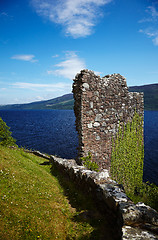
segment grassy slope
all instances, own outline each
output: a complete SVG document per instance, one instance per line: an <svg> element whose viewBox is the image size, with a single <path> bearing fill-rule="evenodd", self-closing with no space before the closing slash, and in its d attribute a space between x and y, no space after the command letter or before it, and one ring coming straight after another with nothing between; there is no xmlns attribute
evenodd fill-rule
<svg viewBox="0 0 158 240"><path fill-rule="evenodd" d="M79 217L87 208L81 204L88 204L87 198L85 201L83 196L79 197L78 193L69 189L65 190L61 186L57 177L53 176L50 172L50 166L46 165L39 165L45 161L43 159L25 152L20 149L11 149L0 146L0 240L20 239L25 240L30 239L34 240L39 239L45 240L50 239L58 239L62 240L67 239L98 239L93 231L97 226L97 224L92 224L90 218L88 221ZM80 208L77 202L78 200L80 203ZM70 194L65 194L67 190ZM76 203L70 205L70 202Z"/></svg>

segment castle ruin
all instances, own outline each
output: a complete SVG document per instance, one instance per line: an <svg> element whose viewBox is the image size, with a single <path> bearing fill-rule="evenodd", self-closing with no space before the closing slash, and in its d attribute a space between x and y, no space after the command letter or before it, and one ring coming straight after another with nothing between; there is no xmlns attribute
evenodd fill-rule
<svg viewBox="0 0 158 240"><path fill-rule="evenodd" d="M106 75L105 77L101 77L94 74L94 72L87 70L83 70L78 74L77 74L74 80L73 87L73 93L75 102L74 105L74 110L76 118L76 128L78 132L79 142L78 155L78 159L83 156L87 156L89 152L92 154L92 160L96 162L102 168L109 169L110 165L110 161L112 148L112 138L116 133L118 129L119 124L124 123L131 121L136 110L142 116L144 112L144 108L143 93L129 92L128 89L125 78L119 74Z"/></svg>

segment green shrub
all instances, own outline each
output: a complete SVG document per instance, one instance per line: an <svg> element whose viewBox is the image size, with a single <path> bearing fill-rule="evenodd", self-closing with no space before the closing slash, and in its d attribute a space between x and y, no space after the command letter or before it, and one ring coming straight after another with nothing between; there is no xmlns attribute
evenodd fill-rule
<svg viewBox="0 0 158 240"><path fill-rule="evenodd" d="M143 183L141 188L140 190L141 200L148 205L150 205L150 206L158 211L158 186L157 186L153 183L146 182L148 183Z"/></svg>
<svg viewBox="0 0 158 240"><path fill-rule="evenodd" d="M2 119L0 116L0 145L5 146L13 146L17 145L15 144L16 140L11 136L12 133L8 130L10 129Z"/></svg>
<svg viewBox="0 0 158 240"><path fill-rule="evenodd" d="M158 186L152 183L152 184L148 182L143 184L143 168L144 154L143 131L143 120L136 112L131 123L129 121L126 125L120 126L117 134L115 138L112 143L111 169L111 174L113 179L117 181L118 183L123 184L126 193L129 198L135 203L136 203L141 201L150 206L158 211Z"/></svg>
<svg viewBox="0 0 158 240"><path fill-rule="evenodd" d="M88 168L90 170L95 171L99 171L99 167L97 163L92 161L92 156L90 152L89 151L88 156L84 157L81 158L81 160L84 166Z"/></svg>
<svg viewBox="0 0 158 240"><path fill-rule="evenodd" d="M143 179L143 168L144 154L143 131L143 121L142 117L140 117L138 113L135 112L132 122L127 122L127 124L123 124L123 126L119 126L118 132L112 144L111 168L111 174L113 178L114 179L119 183L123 184L124 187L127 192L131 192L134 194L135 191L141 187Z"/></svg>

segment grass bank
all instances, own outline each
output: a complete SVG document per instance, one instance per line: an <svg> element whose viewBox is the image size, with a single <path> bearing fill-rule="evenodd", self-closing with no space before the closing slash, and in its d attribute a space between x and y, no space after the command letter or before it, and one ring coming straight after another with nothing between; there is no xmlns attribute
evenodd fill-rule
<svg viewBox="0 0 158 240"><path fill-rule="evenodd" d="M73 239L101 239L102 229L105 228L105 220L95 211L95 207L90 199L78 192L73 185L64 180L62 176L54 170L53 172L50 165L41 165L45 160L41 158L25 152L21 149L12 149L0 146L0 240L8 240L12 239L17 240L34 240L39 239L43 240L54 239L66 240Z"/></svg>

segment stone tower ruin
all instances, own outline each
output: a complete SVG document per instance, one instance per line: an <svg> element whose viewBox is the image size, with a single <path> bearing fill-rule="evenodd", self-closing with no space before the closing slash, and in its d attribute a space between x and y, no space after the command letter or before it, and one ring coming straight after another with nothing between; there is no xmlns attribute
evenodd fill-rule
<svg viewBox="0 0 158 240"><path fill-rule="evenodd" d="M75 102L74 105L74 110L76 118L76 128L78 132L79 142L78 155L78 159L83 156L87 156L89 152L92 154L92 160L98 163L99 167L109 169L110 165L111 152L112 148L112 137L117 131L119 124L124 123L132 120L135 110L142 116L144 112L144 108L143 93L129 92L128 89L125 78L119 74L106 75L106 76L102 78L99 76L95 75L93 71L86 70L82 70L79 74L77 74L74 80L73 87L73 93Z"/></svg>

